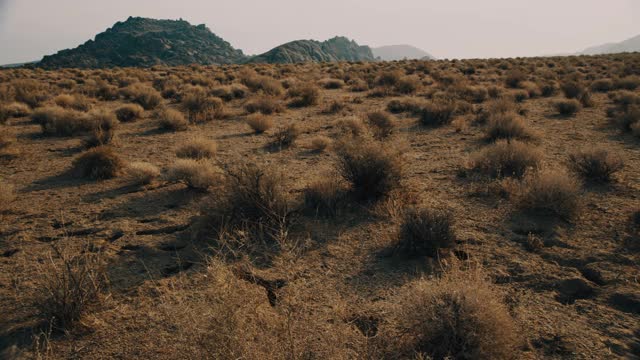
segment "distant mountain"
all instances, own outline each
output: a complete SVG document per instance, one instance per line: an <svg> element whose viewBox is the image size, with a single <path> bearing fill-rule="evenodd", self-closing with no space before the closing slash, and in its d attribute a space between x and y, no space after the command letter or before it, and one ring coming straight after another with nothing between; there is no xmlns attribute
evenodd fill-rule
<svg viewBox="0 0 640 360"><path fill-rule="evenodd" d="M46 68L73 67L83 68L120 67L134 66L141 67L147 67L155 65L166 65L170 66L194 64L221 64L242 62L246 58L242 51L233 48L230 44L214 34L204 25L194 26L183 20L159 20L136 17L129 17L126 21L117 23L111 28L97 35L94 40L90 40L74 49L63 50L54 55L46 56L40 61L39 66Z"/></svg>
<svg viewBox="0 0 640 360"><path fill-rule="evenodd" d="M637 36L618 43L610 43L591 47L586 49L579 53L583 55L592 55L612 53L635 52L640 52L640 35Z"/></svg>
<svg viewBox="0 0 640 360"><path fill-rule="evenodd" d="M250 58L247 62L256 63L290 63L313 62L350 61L373 61L374 57L371 49L367 46L360 46L356 42L345 37L334 37L334 38L321 42L314 40L299 40L290 42L276 47L265 53Z"/></svg>
<svg viewBox="0 0 640 360"><path fill-rule="evenodd" d="M420 59L425 60L434 59L434 57L428 53L420 49L410 45L391 45L389 46L384 46L380 47L372 48L372 52L376 58L380 58L380 60L387 61L401 60Z"/></svg>

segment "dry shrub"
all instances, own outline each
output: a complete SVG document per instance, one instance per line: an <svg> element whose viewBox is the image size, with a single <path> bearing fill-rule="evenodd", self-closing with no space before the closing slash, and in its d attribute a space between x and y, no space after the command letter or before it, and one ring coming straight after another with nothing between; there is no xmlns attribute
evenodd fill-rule
<svg viewBox="0 0 640 360"><path fill-rule="evenodd" d="M283 94L284 90L281 83L275 79L257 74L255 71L245 68L244 68L240 75L240 80L242 84L246 86L250 89L255 92L260 91L267 95L274 96L279 96Z"/></svg>
<svg viewBox="0 0 640 360"><path fill-rule="evenodd" d="M189 90L182 98L182 102L181 104L183 108L188 115L189 121L193 123L199 123L209 121L218 118L218 119L224 117L224 103L220 98L209 96L204 89L200 87L196 87Z"/></svg>
<svg viewBox="0 0 640 360"><path fill-rule="evenodd" d="M355 92L362 92L367 91L369 90L369 86L367 82L361 79L352 79L347 83L350 87L350 91Z"/></svg>
<svg viewBox="0 0 640 360"><path fill-rule="evenodd" d="M330 178L320 180L313 183L304 189L304 204L305 208L311 211L315 216L336 216L343 205L345 199L344 185L335 177L328 177Z"/></svg>
<svg viewBox="0 0 640 360"><path fill-rule="evenodd" d="M205 225L219 234L228 231L238 230L247 231L257 243L271 243L276 242L281 245L287 237L291 219L292 210L289 197L282 174L251 164L244 164L228 172L226 184L222 190L205 202L202 211Z"/></svg>
<svg viewBox="0 0 640 360"><path fill-rule="evenodd" d="M506 97L492 100L483 105L479 110L475 121L478 123L483 124L487 122L492 115L498 114L502 114L511 112L514 113L518 113L519 109L517 104L512 100Z"/></svg>
<svg viewBox="0 0 640 360"><path fill-rule="evenodd" d="M344 101L338 100L333 100L329 103L328 103L322 111L323 114L336 114L341 112L348 108L347 103L346 105Z"/></svg>
<svg viewBox="0 0 640 360"><path fill-rule="evenodd" d="M530 81L525 81L520 84L520 86L527 94L527 98L534 98L538 97L542 95L542 92L538 85L534 82Z"/></svg>
<svg viewBox="0 0 640 360"><path fill-rule="evenodd" d="M310 149L315 152L322 152L326 150L332 143L332 140L328 137L320 135L311 139L310 145Z"/></svg>
<svg viewBox="0 0 640 360"><path fill-rule="evenodd" d="M217 150L217 144L213 141L201 137L189 139L177 147L176 152L176 156L179 158L187 158L199 160L200 159L207 159L215 157Z"/></svg>
<svg viewBox="0 0 640 360"><path fill-rule="evenodd" d="M573 99L569 99L565 100L557 100L552 103L553 106L558 113L563 116L570 116L574 115L579 111L580 111L582 107L581 103L577 100Z"/></svg>
<svg viewBox="0 0 640 360"><path fill-rule="evenodd" d="M84 133L91 130L92 125L86 114L73 110L69 110L54 106L52 107L45 107L36 109L31 116L32 121L40 125L42 129L43 134L54 136L70 136Z"/></svg>
<svg viewBox="0 0 640 360"><path fill-rule="evenodd" d="M609 79L600 79L593 82L592 81L590 88L592 91L599 92L608 92L614 89L614 85L613 80Z"/></svg>
<svg viewBox="0 0 640 360"><path fill-rule="evenodd" d="M295 142L301 133L299 126L294 123L285 127L278 131L273 135L272 146L279 149L291 147Z"/></svg>
<svg viewBox="0 0 640 360"><path fill-rule="evenodd" d="M0 104L0 124L6 123L9 119L14 118L19 118L31 115L31 110L26 104L15 102L8 104Z"/></svg>
<svg viewBox="0 0 640 360"><path fill-rule="evenodd" d="M557 94L559 89L557 84L554 82L545 82L539 85L541 96L545 97L549 97L553 96Z"/></svg>
<svg viewBox="0 0 640 360"><path fill-rule="evenodd" d="M540 150L526 143L515 140L508 141L500 140L472 156L471 160L473 169L487 175L494 177L501 177L505 176L522 177L529 170L538 168L542 159L542 154Z"/></svg>
<svg viewBox="0 0 640 360"><path fill-rule="evenodd" d="M160 169L156 166L150 163L146 162L133 162L128 165L126 169L127 176L133 185L146 185L150 184L160 176Z"/></svg>
<svg viewBox="0 0 640 360"><path fill-rule="evenodd" d="M6 182L0 181L0 213L9 210L11 204L16 198L15 190L14 186Z"/></svg>
<svg viewBox="0 0 640 360"><path fill-rule="evenodd" d="M640 85L640 77L636 76L627 76L627 77L616 79L614 85L616 89L632 90L636 90Z"/></svg>
<svg viewBox="0 0 640 360"><path fill-rule="evenodd" d="M247 117L246 122L256 134L261 134L270 129L274 126L274 122L273 122L272 118L262 114L253 114Z"/></svg>
<svg viewBox="0 0 640 360"><path fill-rule="evenodd" d="M116 130L119 124L115 114L103 109L101 109L88 114L89 121L92 125L89 136L85 141L85 147L93 147L105 145L112 143L113 139L114 139Z"/></svg>
<svg viewBox="0 0 640 360"><path fill-rule="evenodd" d="M11 81L11 85L14 93L14 99L19 102L25 103L32 108L36 108L50 97L49 90L45 83L32 79L19 79Z"/></svg>
<svg viewBox="0 0 640 360"><path fill-rule="evenodd" d="M160 93L150 86L140 83L136 83L121 90L122 94L128 99L142 106L145 110L149 110L154 109L162 103L163 99Z"/></svg>
<svg viewBox="0 0 640 360"><path fill-rule="evenodd" d="M319 102L320 92L316 86L312 84L298 84L288 90L288 96L294 99L289 103L289 106L294 107L306 107L315 105Z"/></svg>
<svg viewBox="0 0 640 360"><path fill-rule="evenodd" d="M420 99L408 97L409 98L395 99L390 101L387 105L387 110L392 113L401 113L408 112L412 114L419 114L424 105L424 101Z"/></svg>
<svg viewBox="0 0 640 360"><path fill-rule="evenodd" d="M184 183L190 188L200 190L206 190L220 182L220 173L218 169L208 161L191 159L178 159L168 168L166 177L167 181L174 182L180 182Z"/></svg>
<svg viewBox="0 0 640 360"><path fill-rule="evenodd" d="M16 146L17 142L16 134L14 130L8 127L0 126L0 158L5 158L3 157L11 158L15 157L19 154L19 150Z"/></svg>
<svg viewBox="0 0 640 360"><path fill-rule="evenodd" d="M244 106L245 110L249 113L254 113L259 112L266 115L269 115L282 112L284 109L281 103L277 98L266 96L262 96L255 99L248 101Z"/></svg>
<svg viewBox="0 0 640 360"><path fill-rule="evenodd" d="M514 90L510 92L509 91L509 95L513 97L514 101L520 103L528 99L529 99L529 93L525 90Z"/></svg>
<svg viewBox="0 0 640 360"><path fill-rule="evenodd" d="M578 82L574 81L568 81L561 84L561 89L565 96L569 99L576 99L580 98L582 94L587 90L584 85Z"/></svg>
<svg viewBox="0 0 640 360"><path fill-rule="evenodd" d="M325 78L327 79L322 79L318 81L319 85L326 89L339 89L344 88L345 84L343 80L330 78Z"/></svg>
<svg viewBox="0 0 640 360"><path fill-rule="evenodd" d="M72 109L80 111L87 111L91 109L91 102L84 95L78 94L70 95L72 94L62 94L55 97L54 100L55 104L63 108Z"/></svg>
<svg viewBox="0 0 640 360"><path fill-rule="evenodd" d="M188 122L185 117L180 111L174 109L164 108L159 110L155 113L155 117L157 120L159 129L166 131L186 131L188 128Z"/></svg>
<svg viewBox="0 0 640 360"><path fill-rule="evenodd" d="M127 104L118 108L115 112L117 119L122 122L132 122L142 117L144 113L144 108L137 104Z"/></svg>
<svg viewBox="0 0 640 360"><path fill-rule="evenodd" d="M420 123L426 126L438 126L448 124L452 121L456 111L456 107L455 103L450 101L441 100L439 101L435 101L429 102L423 105L420 111Z"/></svg>
<svg viewBox="0 0 640 360"><path fill-rule="evenodd" d="M489 117L488 123L485 132L485 138L490 141L494 141L498 139L513 139L528 140L535 139L536 135L530 130L523 117L513 112L507 112L503 113L497 113Z"/></svg>
<svg viewBox="0 0 640 360"><path fill-rule="evenodd" d="M557 170L548 170L529 175L525 178L516 200L518 207L525 211L546 215L557 216L566 219L570 219L579 213L580 205L581 187L578 181L563 171Z"/></svg>
<svg viewBox="0 0 640 360"><path fill-rule="evenodd" d="M486 360L519 358L518 349L522 342L519 330L516 326L500 294L491 284L480 271L474 270L467 271L453 270L434 280L422 278L403 286L390 303L391 310L389 318L393 328L394 341L398 348L390 356L400 358L412 358L445 359L471 359Z"/></svg>
<svg viewBox="0 0 640 360"><path fill-rule="evenodd" d="M377 142L357 141L341 143L337 150L338 159L337 168L342 177L346 180L355 196L361 200L376 200L387 195L393 190L399 188L404 174L404 163L400 150L388 143L382 144Z"/></svg>
<svg viewBox="0 0 640 360"><path fill-rule="evenodd" d="M453 228L454 224L454 218L452 213L447 210L426 208L422 209L411 209L405 212L402 222L400 226L398 242L396 246L396 251L406 256L414 257L421 256L437 257L442 249L451 249L455 247L456 241L456 236Z"/></svg>
<svg viewBox="0 0 640 360"><path fill-rule="evenodd" d="M359 117L351 116L346 118L338 120L336 124L342 133L346 133L352 137L359 137L364 136L367 132L367 128L363 121Z"/></svg>
<svg viewBox="0 0 640 360"><path fill-rule="evenodd" d="M216 87L210 90L210 94L214 96L222 99L227 102L236 99L240 99L245 98L248 92L248 88L243 85L237 84L232 84L234 85L222 86Z"/></svg>
<svg viewBox="0 0 640 360"><path fill-rule="evenodd" d="M622 159L618 156L605 149L592 149L580 151L569 155L569 165L572 170L584 179L588 181L600 183L609 183L613 178L614 174L623 169L624 165Z"/></svg>
<svg viewBox="0 0 640 360"><path fill-rule="evenodd" d="M71 250L61 248L56 245L52 245L52 249L44 263L38 266L38 275L36 291L34 298L35 305L41 314L56 330L69 330L94 306L99 302L100 293L106 288L107 282L105 262L100 252L91 251L91 247L87 244L76 254L71 254Z"/></svg>
<svg viewBox="0 0 640 360"><path fill-rule="evenodd" d="M367 120L374 135L378 139L383 139L388 137L394 133L396 126L397 120L390 115L382 111L375 111L367 114Z"/></svg>
<svg viewBox="0 0 640 360"><path fill-rule="evenodd" d="M514 88L519 88L522 82L526 81L527 80L527 76L522 70L518 69L513 69L508 72L505 79L505 83L507 87Z"/></svg>
<svg viewBox="0 0 640 360"><path fill-rule="evenodd" d="M419 89L421 84L419 79L413 76L406 76L401 78L395 83L394 88L395 86L395 91L401 94L413 94Z"/></svg>
<svg viewBox="0 0 640 360"><path fill-rule="evenodd" d="M101 146L90 149L73 161L73 168L76 176L97 180L108 179L113 178L119 175L124 167L125 163L111 147Z"/></svg>
<svg viewBox="0 0 640 360"><path fill-rule="evenodd" d="M388 71L384 71L380 74L376 80L377 85L385 87L391 87L396 85L400 80L403 76L402 72L398 70L392 70Z"/></svg>

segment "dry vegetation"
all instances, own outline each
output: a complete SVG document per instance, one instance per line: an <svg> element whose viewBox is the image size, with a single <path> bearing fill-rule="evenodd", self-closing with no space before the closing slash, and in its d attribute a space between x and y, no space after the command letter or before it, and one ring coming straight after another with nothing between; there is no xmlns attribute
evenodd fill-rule
<svg viewBox="0 0 640 360"><path fill-rule="evenodd" d="M15 358L424 359L640 358L640 55L628 54L610 56L320 64L199 66L46 71L20 68L0 70L0 312L0 358Z"/></svg>

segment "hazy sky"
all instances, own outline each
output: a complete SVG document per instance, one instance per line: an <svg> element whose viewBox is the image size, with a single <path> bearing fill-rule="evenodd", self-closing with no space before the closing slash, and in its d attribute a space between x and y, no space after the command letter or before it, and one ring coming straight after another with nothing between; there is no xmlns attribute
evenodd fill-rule
<svg viewBox="0 0 640 360"><path fill-rule="evenodd" d="M640 34L640 0L313 0L111 0L103 1L81 0L0 0L0 64L39 60L44 55L63 49L77 46L130 15L169 19L182 18L194 24L206 24L212 31L248 54L260 53L285 42L298 39L324 40L335 35L344 35L371 46L398 44L412 44L440 58L533 56L579 51L588 46L620 41Z"/></svg>

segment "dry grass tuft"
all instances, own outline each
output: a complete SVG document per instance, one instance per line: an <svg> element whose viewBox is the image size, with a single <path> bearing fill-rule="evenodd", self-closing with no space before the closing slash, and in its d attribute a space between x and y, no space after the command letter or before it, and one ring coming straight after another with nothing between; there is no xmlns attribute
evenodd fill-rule
<svg viewBox="0 0 640 360"><path fill-rule="evenodd" d="M325 151L328 147L330 147L333 142L329 137L319 135L311 139L310 145L310 149L315 152L321 152Z"/></svg>
<svg viewBox="0 0 640 360"><path fill-rule="evenodd" d="M124 162L116 153L112 148L105 146L100 146L89 150L73 161L74 172L77 176L97 180L108 179L113 178L119 175L124 167Z"/></svg>
<svg viewBox="0 0 640 360"><path fill-rule="evenodd" d="M345 191L344 186L336 177L331 177L326 179L320 180L313 183L304 189L304 204L305 208L311 211L314 215L331 217L337 215L345 199Z"/></svg>
<svg viewBox="0 0 640 360"><path fill-rule="evenodd" d="M284 108L281 102L277 98L266 96L262 96L255 99L249 101L244 105L245 110L249 113L254 113L259 112L266 115L284 112Z"/></svg>
<svg viewBox="0 0 640 360"><path fill-rule="evenodd" d="M16 198L15 190L14 186L6 182L0 181L0 212L6 211L10 209L11 204Z"/></svg>
<svg viewBox="0 0 640 360"><path fill-rule="evenodd" d="M120 122L132 122L142 117L144 113L144 108L137 104L127 104L118 108L115 112L116 116Z"/></svg>
<svg viewBox="0 0 640 360"><path fill-rule="evenodd" d="M500 294L480 272L472 270L466 273L459 270L454 270L435 280L423 278L412 282L402 287L399 292L392 300L390 318L394 328L395 340L398 347L394 355L400 358L414 358L453 359L477 359L481 360L504 359L517 359L521 342L518 330L505 305Z"/></svg>
<svg viewBox="0 0 640 360"><path fill-rule="evenodd" d="M510 141L500 140L472 156L472 165L473 169L487 175L494 177L501 177L505 176L522 177L527 171L537 169L542 161L542 154L540 150L526 143L515 140Z"/></svg>
<svg viewBox="0 0 640 360"><path fill-rule="evenodd" d="M437 257L442 249L451 249L455 247L456 241L456 236L453 228L454 224L454 218L452 213L446 210L424 208L426 209L411 209L406 212L403 217L399 232L399 240L396 246L396 250L401 254L412 257L421 256Z"/></svg>
<svg viewBox="0 0 640 360"><path fill-rule="evenodd" d="M92 105L88 98L83 95L79 94L70 95L72 94L62 94L57 96L53 99L56 105L64 108L77 110L80 111L87 111L91 109Z"/></svg>
<svg viewBox="0 0 640 360"><path fill-rule="evenodd" d="M13 158L17 156L20 152L16 145L18 143L15 131L8 127L0 126L0 159L5 158Z"/></svg>
<svg viewBox="0 0 640 360"><path fill-rule="evenodd" d="M580 207L581 186L579 182L565 172L558 170L548 170L529 175L525 178L516 200L518 207L524 211L547 215L555 216L566 219L570 219L574 217L579 213Z"/></svg>
<svg viewBox="0 0 640 360"><path fill-rule="evenodd" d="M89 121L91 122L92 126L89 137L85 141L85 146L90 148L109 144L113 142L116 130L119 125L119 121L117 120L116 115L106 110L102 109L93 112L89 114Z"/></svg>
<svg viewBox="0 0 640 360"><path fill-rule="evenodd" d="M281 149L290 147L294 145L301 132L300 128L297 124L293 123L285 127L273 134L273 139L270 146Z"/></svg>
<svg viewBox="0 0 640 360"><path fill-rule="evenodd" d="M531 140L537 137L535 133L530 129L522 116L512 112L506 112L504 113L498 113L490 116L488 122L487 128L485 130L485 138L490 141L494 141L498 139L508 139Z"/></svg>
<svg viewBox="0 0 640 360"><path fill-rule="evenodd" d="M164 108L155 113L155 117L157 120L159 129L165 131L186 131L188 128L188 122L185 117L180 111L174 109Z"/></svg>
<svg viewBox="0 0 640 360"><path fill-rule="evenodd" d="M160 175L160 169L156 166L150 163L146 162L133 162L128 165L126 169L126 173L132 184L137 185L146 185L150 184L157 179Z"/></svg>
<svg viewBox="0 0 640 360"><path fill-rule="evenodd" d="M289 89L288 96L292 98L292 101L288 105L295 108L313 106L318 104L320 96L320 92L316 86L312 84L299 84Z"/></svg>
<svg viewBox="0 0 640 360"><path fill-rule="evenodd" d="M179 158L187 158L199 160L212 158L216 156L217 149L217 145L214 141L199 137L200 138L192 138L185 141L184 143L180 144L176 150L176 156Z"/></svg>
<svg viewBox="0 0 640 360"><path fill-rule="evenodd" d="M624 163L620 157L605 149L592 149L580 151L569 155L569 166L573 171L587 181L599 183L607 183L612 181L614 174L624 169Z"/></svg>
<svg viewBox="0 0 640 360"><path fill-rule="evenodd" d="M206 190L215 185L219 184L221 179L220 172L215 166L208 161L191 159L177 159L167 170L166 179L170 182L181 182L186 184L189 188L199 190Z"/></svg>
<svg viewBox="0 0 640 360"><path fill-rule="evenodd" d="M396 128L397 120L392 116L382 111L375 111L367 114L367 121L369 125L372 130L374 136L378 139L383 139L387 138L393 134Z"/></svg>
<svg viewBox="0 0 640 360"><path fill-rule="evenodd" d="M261 134L272 128L274 125L272 118L262 114L253 114L247 117L246 122L256 134Z"/></svg>
<svg viewBox="0 0 640 360"><path fill-rule="evenodd" d="M426 126L439 126L449 124L453 119L456 110L456 106L454 102L441 100L424 104L420 111L420 122Z"/></svg>
<svg viewBox="0 0 640 360"><path fill-rule="evenodd" d="M578 100L572 99L565 100L558 100L553 102L553 106L558 113L563 116L571 116L575 114L582 109L582 105Z"/></svg>
<svg viewBox="0 0 640 360"><path fill-rule="evenodd" d="M69 110L58 107L45 107L36 109L31 116L32 121L40 125L42 129L43 134L51 136L71 136L84 133L92 129L92 125L85 114L74 110Z"/></svg>
<svg viewBox="0 0 640 360"><path fill-rule="evenodd" d="M189 90L182 98L181 104L183 108L188 115L189 121L193 123L200 123L224 117L224 104L221 98L209 96L203 88L199 87L196 87Z"/></svg>
<svg viewBox="0 0 640 360"><path fill-rule="evenodd" d="M9 119L14 118L19 118L31 115L31 110L26 104L15 102L8 104L0 104L0 124L5 124Z"/></svg>
<svg viewBox="0 0 640 360"><path fill-rule="evenodd" d="M135 83L121 90L124 97L142 106L146 110L151 110L157 107L162 104L163 100L161 94L152 87L141 83Z"/></svg>

